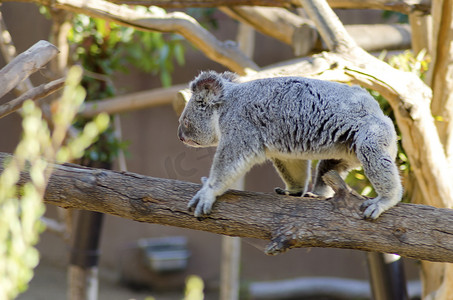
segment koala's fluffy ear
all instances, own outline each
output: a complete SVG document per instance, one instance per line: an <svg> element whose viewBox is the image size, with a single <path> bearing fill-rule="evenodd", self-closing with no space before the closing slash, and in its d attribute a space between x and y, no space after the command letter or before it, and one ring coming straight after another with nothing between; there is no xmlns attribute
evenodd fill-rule
<svg viewBox="0 0 453 300"><path fill-rule="evenodd" d="M237 78L235 74L230 72L226 72L222 74L219 74L213 71L209 71L207 72L203 72L194 79L190 84L190 88L193 94L194 95L198 95L197 100L203 102L207 105L211 105L220 104L222 101L222 97L224 85L224 81L226 80L231 82Z"/></svg>
<svg viewBox="0 0 453 300"><path fill-rule="evenodd" d="M231 82L239 82L239 76L235 73L227 71L219 75L226 80L230 81Z"/></svg>

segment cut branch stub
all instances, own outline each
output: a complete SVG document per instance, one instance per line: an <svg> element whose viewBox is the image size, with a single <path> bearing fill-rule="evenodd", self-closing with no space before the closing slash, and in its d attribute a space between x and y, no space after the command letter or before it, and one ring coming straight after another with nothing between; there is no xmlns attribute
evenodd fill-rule
<svg viewBox="0 0 453 300"><path fill-rule="evenodd" d="M52 58L58 54L58 49L50 43L46 41L39 41L27 50L16 57L7 65L2 69L0 71L0 81L2 84L0 87L0 98L15 87L21 82L32 74L37 71L50 61Z"/></svg>
<svg viewBox="0 0 453 300"><path fill-rule="evenodd" d="M344 181L338 173L337 171L331 170L322 176L323 181L328 185L334 190L336 196L345 196L347 195L349 190L348 187Z"/></svg>
<svg viewBox="0 0 453 300"><path fill-rule="evenodd" d="M356 193L350 189L341 177L336 171L333 170L328 172L322 177L325 183L333 189L335 193L334 197L329 199L319 198L319 201L327 201L331 206L331 211L336 211L344 214L346 218L351 218L359 222L364 218L360 210L361 203L366 199ZM274 233L273 237L265 250L266 254L270 255L274 255L282 253L292 248L300 247L304 247L303 243L315 233L311 230L306 230L305 225L291 224L287 224L281 227ZM325 212L316 212L316 216L319 214L320 222L324 222L322 215Z"/></svg>
<svg viewBox="0 0 453 300"><path fill-rule="evenodd" d="M312 200L309 204L305 202L303 206L297 205L290 207L289 202L284 212L276 211L279 220L274 222L280 224L272 234L271 242L267 245L265 252L270 255L280 254L292 248L313 247L326 247L345 248L388 253L392 253L411 258L420 259L419 254L428 249L422 250L427 244L439 243L440 248L430 253L430 260L437 261L440 256L451 255L444 251L448 248L453 247L453 231L437 225L453 221L453 211L449 209L441 209L443 217L437 218L437 209L433 207L401 203L387 211L378 220L370 221L364 219L360 207L365 199L353 191L349 192L347 186L343 183L339 185L335 182L332 186L339 187L334 197L326 200ZM435 217L428 222L422 215ZM347 230L351 225L354 229L353 231ZM403 247L406 250L400 251Z"/></svg>

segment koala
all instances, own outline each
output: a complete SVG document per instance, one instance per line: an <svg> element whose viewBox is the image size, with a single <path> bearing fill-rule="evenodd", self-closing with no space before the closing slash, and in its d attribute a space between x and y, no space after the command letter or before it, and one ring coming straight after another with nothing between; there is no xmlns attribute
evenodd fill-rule
<svg viewBox="0 0 453 300"><path fill-rule="evenodd" d="M367 91L357 86L300 77L280 77L241 82L236 74L229 72L219 74L213 71L200 73L190 84L191 98L179 118L178 137L183 143L195 147L217 147L208 178L202 178L202 187L187 205L197 218L210 213L216 198L222 194L254 165L270 159L285 184L285 188L276 188L276 193L294 196L306 195L311 172L311 160L318 160L311 193L326 197L334 195L332 189L323 182L322 175L331 170L335 170L344 178L350 170L362 165L366 176L372 184L378 196L362 203L364 219L375 219L400 201L402 196L402 185L395 159L397 152L396 133L392 121L384 115L378 104Z"/></svg>

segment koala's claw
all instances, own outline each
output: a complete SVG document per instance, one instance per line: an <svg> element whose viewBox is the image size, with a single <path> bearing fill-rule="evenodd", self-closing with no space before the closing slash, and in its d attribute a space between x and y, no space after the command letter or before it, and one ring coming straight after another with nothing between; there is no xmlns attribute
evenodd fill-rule
<svg viewBox="0 0 453 300"><path fill-rule="evenodd" d="M277 187L273 190L278 194L281 195L285 195L298 197L302 196L302 192L292 192L285 189L279 188L281 187Z"/></svg>
<svg viewBox="0 0 453 300"><path fill-rule="evenodd" d="M202 216L203 215L207 215L211 213L212 209L212 207L215 201L215 197L213 194L211 190L202 188L189 202L188 205L188 210L190 211L194 211L194 216L198 218Z"/></svg>
<svg viewBox="0 0 453 300"><path fill-rule="evenodd" d="M316 194L312 192L308 192L304 193L303 197L316 198L322 198L323 196Z"/></svg>
<svg viewBox="0 0 453 300"><path fill-rule="evenodd" d="M374 220L378 218L386 209L382 203L382 199L376 198L367 200L362 204L360 208L363 212L364 218L367 219Z"/></svg>
<svg viewBox="0 0 453 300"><path fill-rule="evenodd" d="M189 201L187 208L188 208L188 211L192 212L197 205L199 201L199 197L195 196Z"/></svg>

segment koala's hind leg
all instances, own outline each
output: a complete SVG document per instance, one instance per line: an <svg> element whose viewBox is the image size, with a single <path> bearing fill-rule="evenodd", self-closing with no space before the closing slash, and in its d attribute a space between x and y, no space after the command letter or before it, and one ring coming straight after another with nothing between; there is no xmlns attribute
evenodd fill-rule
<svg viewBox="0 0 453 300"><path fill-rule="evenodd" d="M392 128L385 123L380 126L375 126L368 129L365 134L361 134L361 139L358 141L356 149L357 157L362 163L365 174L373 186L378 196L375 198L365 201L362 205L362 209L364 209L364 217L368 219L376 219L382 213L395 205L401 200L402 194L402 185L398 169L394 161L396 154L396 136Z"/></svg>
<svg viewBox="0 0 453 300"><path fill-rule="evenodd" d="M302 196L306 192L311 171L311 161L307 160L295 159L287 159L271 158L274 166L278 172L285 184L285 189L279 188L280 187L275 188L275 192L278 194L296 196Z"/></svg>
<svg viewBox="0 0 453 300"><path fill-rule="evenodd" d="M317 165L313 188L313 194L325 197L329 197L333 196L334 192L333 192L332 188L325 184L324 180L322 179L323 175L332 170L334 170L338 172L340 176L344 179L347 175L350 170L356 166L352 163L342 159L329 159L327 160L320 160Z"/></svg>

